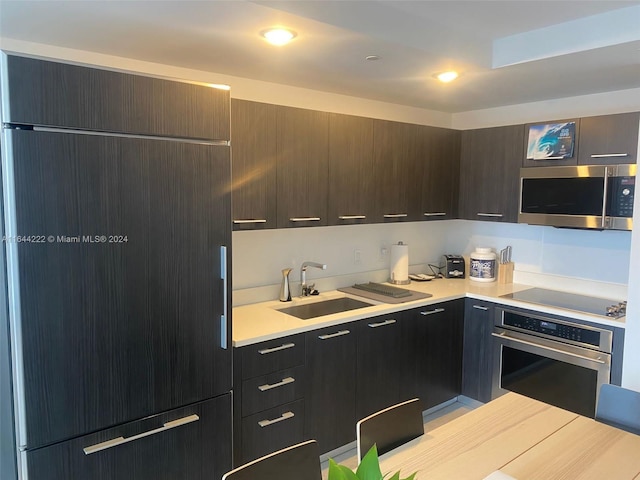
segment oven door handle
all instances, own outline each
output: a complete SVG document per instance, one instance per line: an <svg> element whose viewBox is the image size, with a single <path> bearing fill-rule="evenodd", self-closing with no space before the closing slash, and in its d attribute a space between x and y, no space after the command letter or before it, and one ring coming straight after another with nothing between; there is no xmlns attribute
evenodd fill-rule
<svg viewBox="0 0 640 480"><path fill-rule="evenodd" d="M536 343L523 340L519 339L509 336L506 332L502 332L498 333L492 332L491 335L498 338L508 339L510 341L517 343L523 344L534 347L555 352L564 355L566 355L584 360L601 364L606 366L606 362L599 358L591 358L587 357L563 350L554 348Z"/></svg>

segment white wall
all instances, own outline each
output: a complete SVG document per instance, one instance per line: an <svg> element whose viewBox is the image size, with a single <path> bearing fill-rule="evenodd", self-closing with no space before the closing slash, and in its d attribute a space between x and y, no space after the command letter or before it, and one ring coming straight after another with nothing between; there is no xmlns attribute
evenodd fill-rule
<svg viewBox="0 0 640 480"><path fill-rule="evenodd" d="M448 253L459 253L467 256L478 246L492 247L497 251L508 245L513 246L513 259L516 265L516 277L534 283L541 276L547 286L555 282L558 289L585 293L584 279L598 283L590 293L599 296L624 299L629 271L628 265L631 237L630 232L606 232L570 230L536 226L455 220L446 221L346 226L235 232L233 236L233 290L241 290L270 285L275 288L237 295L236 304L275 299L283 268L294 268L291 279L296 283L302 261L314 261L328 264L327 271L311 270L310 279L326 279L320 283L325 290L350 285L352 274L367 272L377 275L383 269L384 279L388 278L389 257L381 255L380 250L400 241L409 245L409 262L416 271L429 272L426 263L439 264L441 255ZM360 263L355 263L355 250L360 251Z"/></svg>

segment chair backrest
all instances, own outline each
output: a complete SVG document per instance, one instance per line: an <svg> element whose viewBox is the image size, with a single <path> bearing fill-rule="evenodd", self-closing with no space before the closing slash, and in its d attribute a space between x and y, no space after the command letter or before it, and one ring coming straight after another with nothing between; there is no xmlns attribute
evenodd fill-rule
<svg viewBox="0 0 640 480"><path fill-rule="evenodd" d="M322 480L319 449L317 442L313 439L267 455L239 467L225 474L221 480Z"/></svg>
<svg viewBox="0 0 640 480"><path fill-rule="evenodd" d="M640 392L638 392L613 385L607 384L603 384L600 389L595 418L600 422L640 435Z"/></svg>
<svg viewBox="0 0 640 480"><path fill-rule="evenodd" d="M421 400L416 398L392 406L375 413L357 422L356 428L358 457L359 462L372 446L376 444L379 456L407 442L424 434L424 429Z"/></svg>

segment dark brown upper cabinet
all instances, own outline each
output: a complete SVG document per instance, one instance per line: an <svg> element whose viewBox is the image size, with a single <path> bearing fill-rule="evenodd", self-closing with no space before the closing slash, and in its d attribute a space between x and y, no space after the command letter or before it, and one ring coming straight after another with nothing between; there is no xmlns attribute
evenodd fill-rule
<svg viewBox="0 0 640 480"><path fill-rule="evenodd" d="M460 218L475 220L517 222L519 188L519 171L523 154L523 135L525 130L522 125L467 130L462 132L460 174Z"/></svg>
<svg viewBox="0 0 640 480"><path fill-rule="evenodd" d="M277 187L276 178L276 106L269 104L233 99L231 105L232 174L233 230L263 229L276 228Z"/></svg>
<svg viewBox="0 0 640 480"><path fill-rule="evenodd" d="M329 114L329 171L328 194L328 225L334 225L368 223L373 222L375 197L374 190L373 134L374 126L374 120L369 118L337 114Z"/></svg>
<svg viewBox="0 0 640 480"><path fill-rule="evenodd" d="M416 209L411 207L420 202L415 179L421 176L422 167L417 157L417 125L383 120L374 120L374 146L373 150L374 168L375 215L372 223L408 221L417 220L411 213Z"/></svg>
<svg viewBox="0 0 640 480"><path fill-rule="evenodd" d="M417 139L418 147L418 155L417 160L422 163L422 176L417 179L422 181L417 185L420 200L420 208L417 214L417 219L426 220L438 220L456 218L458 207L460 164L460 146L461 132L456 130L425 126L419 126Z"/></svg>
<svg viewBox="0 0 640 480"><path fill-rule="evenodd" d="M581 119L577 118L572 119L554 120L537 122L525 124L523 134L523 147L524 149L522 167L535 167L576 165L579 152L579 142L581 126ZM555 155L551 154L547 159L540 159L526 158L531 155L528 152L531 135L531 142L535 137L535 132L531 130L533 128L566 123L573 123L574 133L571 144L569 140L558 140L556 136L551 134L546 134L547 138L545 139L545 134L541 134L542 138L539 143L538 150L549 148L547 149L560 148L557 146L562 142L568 151L572 147L573 149L570 157L562 158L562 155Z"/></svg>
<svg viewBox="0 0 640 480"><path fill-rule="evenodd" d="M327 217L329 121L329 114L325 112L278 106L276 110L277 138L277 228L309 226L327 226Z"/></svg>
<svg viewBox="0 0 640 480"><path fill-rule="evenodd" d="M12 123L109 132L196 139L229 140L230 91L211 87L205 87L201 84L174 81L150 77L16 56L8 56L6 94L11 97L11 106L8 110L9 114L3 121Z"/></svg>
<svg viewBox="0 0 640 480"><path fill-rule="evenodd" d="M579 141L580 146L578 160L578 164L632 164L637 162L638 137L640 112L627 113L601 116L587 117L581 119L581 129Z"/></svg>

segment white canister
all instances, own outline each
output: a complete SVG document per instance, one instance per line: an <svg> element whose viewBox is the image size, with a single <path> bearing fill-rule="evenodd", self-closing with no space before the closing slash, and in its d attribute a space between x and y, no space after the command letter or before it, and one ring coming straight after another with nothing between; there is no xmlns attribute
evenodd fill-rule
<svg viewBox="0 0 640 480"><path fill-rule="evenodd" d="M470 254L470 279L475 281L484 282L495 282L497 266L496 255L491 248L483 247L477 247L475 251Z"/></svg>

